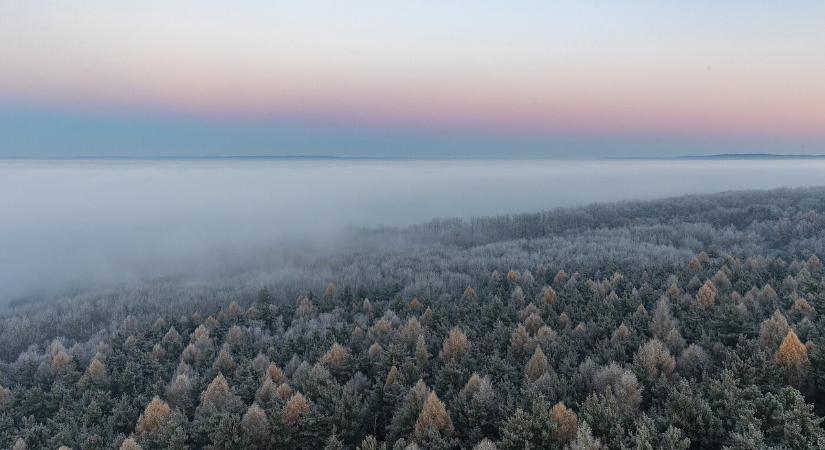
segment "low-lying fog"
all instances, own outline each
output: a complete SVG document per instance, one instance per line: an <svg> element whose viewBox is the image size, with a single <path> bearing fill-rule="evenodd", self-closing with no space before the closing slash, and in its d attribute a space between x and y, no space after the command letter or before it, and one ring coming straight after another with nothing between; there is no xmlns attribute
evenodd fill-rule
<svg viewBox="0 0 825 450"><path fill-rule="evenodd" d="M287 238L331 239L346 226L401 225L427 221L433 217L483 215L530 211L595 202L663 197L687 193L705 193L725 190L825 184L825 161L516 161L210 160L158 161L0 161L0 305L20 295L97 283L130 282L147 276L180 275L203 276L246 265L256 252Z"/></svg>

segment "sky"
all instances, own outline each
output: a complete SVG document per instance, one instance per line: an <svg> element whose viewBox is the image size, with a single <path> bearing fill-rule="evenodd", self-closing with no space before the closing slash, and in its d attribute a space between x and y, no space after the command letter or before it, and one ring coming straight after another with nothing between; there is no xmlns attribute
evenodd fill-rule
<svg viewBox="0 0 825 450"><path fill-rule="evenodd" d="M825 2L819 1L531 1L475 0L232 1L0 0L0 157L307 155L431 158L662 156L744 152L824 154L825 145Z"/></svg>

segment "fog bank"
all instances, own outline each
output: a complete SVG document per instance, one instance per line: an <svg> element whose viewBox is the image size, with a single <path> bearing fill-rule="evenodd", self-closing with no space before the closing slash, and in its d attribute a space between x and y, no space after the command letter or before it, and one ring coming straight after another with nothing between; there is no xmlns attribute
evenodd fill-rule
<svg viewBox="0 0 825 450"><path fill-rule="evenodd" d="M325 246L335 242L336 234L348 226L400 225L426 221L434 217L485 215L530 211L595 202L656 198L689 193L706 193L724 190L822 185L825 178L825 161L408 161L242 160L0 161L0 305L24 293L46 292L94 283L119 283L159 276L205 276L260 264L260 257L279 242L309 239Z"/></svg>

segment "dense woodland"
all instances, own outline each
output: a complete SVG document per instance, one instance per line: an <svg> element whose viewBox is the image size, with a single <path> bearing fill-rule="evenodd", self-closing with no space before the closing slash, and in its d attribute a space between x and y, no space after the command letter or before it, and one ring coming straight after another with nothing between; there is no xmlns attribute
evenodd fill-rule
<svg viewBox="0 0 825 450"><path fill-rule="evenodd" d="M354 230L333 248L280 249L277 268L201 281L166 279L11 304L0 316L0 448L25 449L479 449L825 449L825 269L825 188L689 196L650 202L625 202L502 217L438 220L413 227Z"/></svg>

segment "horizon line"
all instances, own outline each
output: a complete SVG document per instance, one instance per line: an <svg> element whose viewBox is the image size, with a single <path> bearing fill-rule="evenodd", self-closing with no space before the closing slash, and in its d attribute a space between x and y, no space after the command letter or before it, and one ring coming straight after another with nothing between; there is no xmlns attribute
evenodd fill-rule
<svg viewBox="0 0 825 450"><path fill-rule="evenodd" d="M551 156L539 157L500 156L502 157L489 156L473 157L468 156L444 157L367 156L349 155L325 155L321 154L305 155L156 155L137 156L133 155L86 155L64 156L0 156L0 161L69 161L76 160L80 161L147 160L286 160L362 160L415 161L444 161L525 160L555 160L559 161L572 160L695 160L772 159L825 159L825 154L788 154L766 153L720 153L718 154L707 154L663 156L642 156L636 155L608 156L556 157Z"/></svg>

